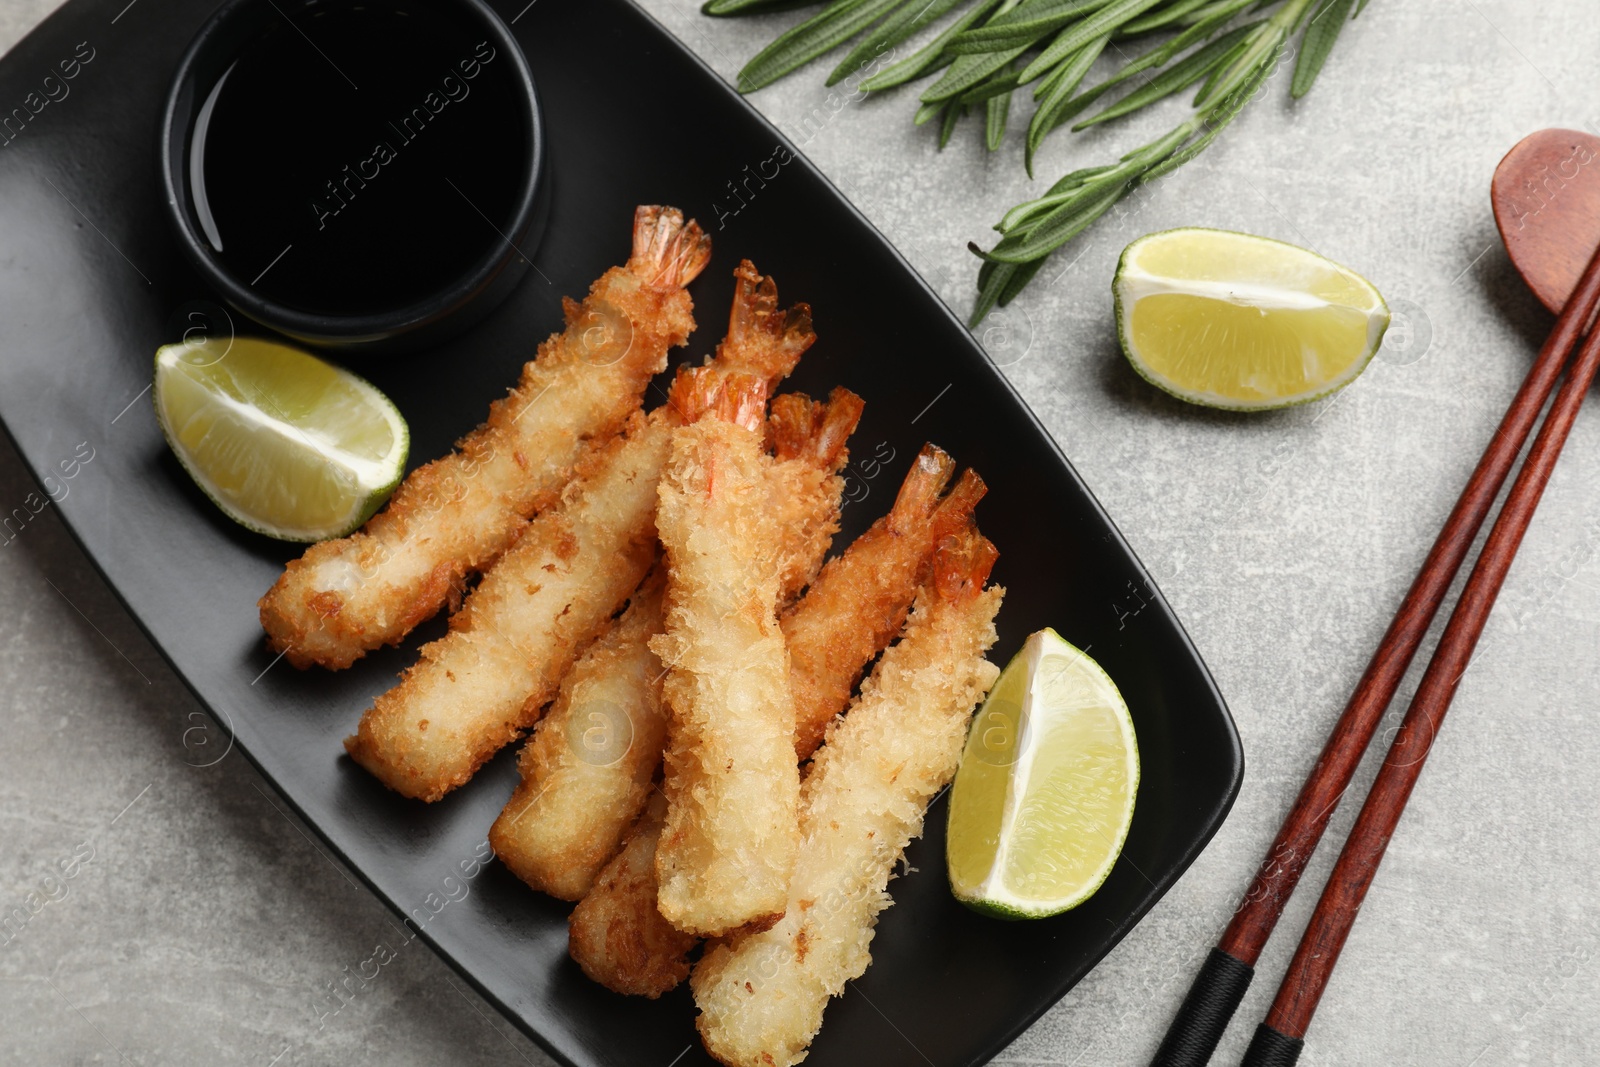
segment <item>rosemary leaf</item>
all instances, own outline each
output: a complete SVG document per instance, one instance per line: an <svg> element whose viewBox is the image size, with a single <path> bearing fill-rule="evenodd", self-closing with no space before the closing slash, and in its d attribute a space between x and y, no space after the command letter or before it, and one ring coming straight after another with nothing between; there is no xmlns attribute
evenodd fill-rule
<svg viewBox="0 0 1600 1067"><path fill-rule="evenodd" d="M1075 170L1056 181L1045 194L1012 207L995 226L1000 236L991 249L968 246L982 260L971 326L1021 293L1052 254L1092 225L1134 188L1166 175L1204 152L1268 82L1292 37L1303 35L1290 91L1299 98L1313 86L1346 23L1359 15L1369 0L836 0L776 39L741 71L740 90L757 89L844 44L850 47L826 80L830 86L893 55L888 50L952 15L929 43L860 83L870 93L943 72L920 96L914 122L920 126L939 118L938 146L946 148L962 118L981 103L984 146L991 152L1003 146L1016 90L1030 84L1037 104L1027 128L1025 162L1031 177L1035 153L1048 133L1073 120L1113 89L1128 91L1074 128L1080 129L1130 114L1199 83L1188 118L1163 136L1124 154L1116 163ZM1082 84L1110 42L1162 30L1172 31L1086 90ZM806 0L705 0L703 12L723 17L800 7ZM1264 17L1230 29L1229 23L1248 12L1267 12Z"/></svg>
<svg viewBox="0 0 1600 1067"><path fill-rule="evenodd" d="M1079 190L1074 189L1045 196L1013 208L994 228L1005 235L1026 230L1030 224L1034 223L1054 209L1074 198Z"/></svg>
<svg viewBox="0 0 1600 1067"><path fill-rule="evenodd" d="M1108 42L1110 35L1103 35L1090 42L1073 55L1065 59L1048 81L1051 87L1036 109L1030 122L1025 149L1025 168L1031 178L1033 173L1033 156L1046 135L1058 125L1060 117L1072 100L1073 94Z"/></svg>
<svg viewBox="0 0 1600 1067"><path fill-rule="evenodd" d="M912 80L952 62L953 58L945 53L945 47L952 38L999 5L1003 0L980 0L975 6L957 19L924 48L860 84L860 88L870 92L891 88Z"/></svg>
<svg viewBox="0 0 1600 1067"><path fill-rule="evenodd" d="M986 147L989 152L998 151L1004 136L1012 94L1015 87L987 98L985 115Z"/></svg>
<svg viewBox="0 0 1600 1067"><path fill-rule="evenodd" d="M1217 6L1214 13L1175 36L1162 45L1127 63L1092 91L1097 96L1149 68L1164 65L1170 58L1197 42L1208 39L1238 12L1258 0L1228 0L1225 4Z"/></svg>
<svg viewBox="0 0 1600 1067"><path fill-rule="evenodd" d="M952 103L946 106L938 142L938 148L941 152L948 145L958 120L965 115L966 108Z"/></svg>
<svg viewBox="0 0 1600 1067"><path fill-rule="evenodd" d="M1153 7L1162 0L1113 0L1113 2L1066 29L1021 73L1020 80L1026 83L1046 72L1062 59L1081 48L1094 39L1113 30L1127 20Z"/></svg>
<svg viewBox="0 0 1600 1067"><path fill-rule="evenodd" d="M1220 106L1214 109L1205 122L1209 128L1205 134L1152 168L1141 177L1141 183L1152 182L1192 160L1207 148L1221 132L1243 109L1257 90L1272 73L1275 62L1261 66Z"/></svg>
<svg viewBox="0 0 1600 1067"><path fill-rule="evenodd" d="M716 17L728 17L779 12L809 6L814 6L819 0L707 0L700 9L703 14Z"/></svg>
<svg viewBox="0 0 1600 1067"><path fill-rule="evenodd" d="M1260 24L1252 23L1238 28L1200 48L1138 89L1089 118L1076 124L1072 129L1079 130L1130 113L1174 93L1181 91L1210 74L1229 59L1241 41Z"/></svg>
<svg viewBox="0 0 1600 1067"><path fill-rule="evenodd" d="M982 54L1033 42L1092 11L1105 7L1115 0L1036 0L1031 4L1024 4L1005 14L998 16L983 26L965 31L950 42L950 50L957 54Z"/></svg>
<svg viewBox="0 0 1600 1067"><path fill-rule="evenodd" d="M964 105L982 103L1002 94L1009 94L1017 88L1016 72L1012 70L1002 70L993 75L987 80L957 97L955 102Z"/></svg>
<svg viewBox="0 0 1600 1067"><path fill-rule="evenodd" d="M768 85L847 41L894 8L904 3L916 3L920 0L837 0L819 14L785 32L749 61L739 74L738 88L741 93L749 93Z"/></svg>
<svg viewBox="0 0 1600 1067"><path fill-rule="evenodd" d="M1119 31L1119 35L1131 36L1143 33L1169 25L1198 8L1208 4L1212 0L1178 0L1176 2L1124 24Z"/></svg>
<svg viewBox="0 0 1600 1067"><path fill-rule="evenodd" d="M861 39L826 79L825 85L831 87L885 52L946 14L954 8L971 0L916 0L901 7Z"/></svg>
<svg viewBox="0 0 1600 1067"><path fill-rule="evenodd" d="M1033 95L1036 100L1041 99L1055 90L1072 73L1075 57L1068 57L1059 63L1051 72L1040 79L1034 85Z"/></svg>
<svg viewBox="0 0 1600 1067"><path fill-rule="evenodd" d="M975 327L992 309L1018 269L1018 264L986 261L980 271L980 292L976 306L968 325ZM976 246L969 244L969 249L981 255Z"/></svg>
<svg viewBox="0 0 1600 1067"><path fill-rule="evenodd" d="M1002 307L1008 305L1032 279L1045 262L1045 257L1041 257L1026 264L1018 265L1009 278L1005 281L999 293L997 303Z"/></svg>
<svg viewBox="0 0 1600 1067"><path fill-rule="evenodd" d="M1291 8L1284 8L1272 17L1259 24L1241 41L1242 51L1230 64L1225 64L1195 99L1194 108L1203 111L1233 97L1238 86L1252 79L1256 71L1263 68L1269 71L1275 67L1289 30L1278 17Z"/></svg>
<svg viewBox="0 0 1600 1067"><path fill-rule="evenodd" d="M1087 228L1126 192L1132 179L1128 176L1113 172L1085 187L1082 193L1032 223L1012 248L1003 248L1004 240L988 253L1001 261L1020 263L1043 258Z"/></svg>
<svg viewBox="0 0 1600 1067"><path fill-rule="evenodd" d="M1322 0L1310 21L1301 42L1301 48L1296 61L1291 87L1291 95L1295 100L1303 97L1312 87L1346 22L1352 18L1351 11L1354 0Z"/></svg>
<svg viewBox="0 0 1600 1067"><path fill-rule="evenodd" d="M1114 79L1121 80L1150 67L1164 65L1168 60L1197 42L1210 39L1218 29L1229 21L1240 11L1250 6L1255 0L1225 0L1224 4L1213 4L1206 18L1199 20L1160 46L1129 62L1117 72Z"/></svg>
<svg viewBox="0 0 1600 1067"><path fill-rule="evenodd" d="M1093 179L1116 169L1112 164L1076 170L1062 178L1042 197L1015 207L993 228L1004 233L1022 226L1031 219L1061 204Z"/></svg>
<svg viewBox="0 0 1600 1067"><path fill-rule="evenodd" d="M1212 69L1191 103L1195 107L1199 107L1201 102L1212 95L1214 87L1227 75L1235 69L1236 60L1250 45L1249 40L1241 40L1235 43L1229 55Z"/></svg>
<svg viewBox="0 0 1600 1067"><path fill-rule="evenodd" d="M1212 0L1204 6L1194 10L1183 16L1178 21L1183 25L1190 25L1211 17L1222 7L1226 4L1228 0ZM1258 0L1251 9L1251 13L1258 13L1271 6L1278 0Z"/></svg>
<svg viewBox="0 0 1600 1067"><path fill-rule="evenodd" d="M1089 181L1118 168L1116 164L1082 168L1070 173L1057 181L1046 194L1051 195L1088 184Z"/></svg>
<svg viewBox="0 0 1600 1067"><path fill-rule="evenodd" d="M1008 64L1028 48L1028 43L1001 52L978 55L958 55L941 79L921 95L920 99L925 102L933 102L954 98L981 82Z"/></svg>
<svg viewBox="0 0 1600 1067"><path fill-rule="evenodd" d="M989 255L1001 262L1023 262L1044 257L1071 240L1128 191L1128 184L1139 176L1140 166L1119 166L1088 183L1050 210L1007 234L989 250Z"/></svg>

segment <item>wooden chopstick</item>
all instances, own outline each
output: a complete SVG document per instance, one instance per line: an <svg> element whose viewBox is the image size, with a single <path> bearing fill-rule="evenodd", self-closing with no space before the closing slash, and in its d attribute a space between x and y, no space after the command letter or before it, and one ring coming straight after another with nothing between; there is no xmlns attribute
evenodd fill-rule
<svg viewBox="0 0 1600 1067"><path fill-rule="evenodd" d="M1308 1025L1442 723L1576 417L1600 366L1600 331L1591 331L1562 385L1495 522L1391 746L1348 837L1274 1001L1243 1060L1244 1067L1290 1067L1297 1059Z"/></svg>
<svg viewBox="0 0 1600 1067"><path fill-rule="evenodd" d="M1463 490L1357 686L1221 939L1208 957L1152 1061L1152 1067L1201 1067L1208 1062L1252 980L1254 966L1325 830L1402 679L1571 353L1600 305L1600 252L1598 248ZM1539 498L1535 490L1522 529ZM1287 1016L1279 1021L1292 1029L1295 1023ZM1559 437L1564 442L1570 419Z"/></svg>

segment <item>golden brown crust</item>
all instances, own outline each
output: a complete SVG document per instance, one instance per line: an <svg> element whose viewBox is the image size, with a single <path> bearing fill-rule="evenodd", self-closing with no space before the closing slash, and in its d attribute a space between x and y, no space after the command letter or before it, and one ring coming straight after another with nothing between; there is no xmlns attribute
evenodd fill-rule
<svg viewBox="0 0 1600 1067"><path fill-rule="evenodd" d="M703 267L709 239L673 209L646 206L636 213L634 254L627 267L612 269L595 282L582 305L566 302L567 329L545 340L509 395L492 403L486 423L459 441L454 452L412 471L380 513L354 535L316 545L290 564L257 606L270 644L296 667L344 668L375 647L399 642L415 625L439 611L469 576L487 567L514 542L532 515L552 505L583 456L613 438L640 403L649 379L665 366L667 349L684 344L693 328L690 296L681 288Z"/></svg>
<svg viewBox="0 0 1600 1067"><path fill-rule="evenodd" d="M848 460L846 442L860 421L864 402L851 391L840 388L833 391L827 403L815 403L802 394L788 394L775 398L766 433L775 458L766 481L767 509L781 532L778 539L762 548L779 574L779 606L790 605L816 577L839 528L844 482L838 473Z"/></svg>
<svg viewBox="0 0 1600 1067"><path fill-rule="evenodd" d="M805 621L798 644L790 644L790 677L798 698L801 685L825 688L831 708L815 719L815 741L802 742L797 721L796 743L809 757L829 720L848 703L851 689L863 668L899 633L920 581L925 577L939 540L959 524L964 526L984 491L982 480L968 470L946 496L940 497L954 472L954 460L929 444L912 464L890 513L828 565L832 576L817 579L797 606L783 618L786 625L796 617ZM813 428L821 423L820 406L796 397L786 418L796 427L806 418ZM653 973L665 973L669 961L653 960L640 964ZM621 904L614 902L603 905L613 914L620 914ZM806 450L791 446L779 450L795 456ZM768 434L779 414L776 400ZM757 931L748 928L738 932L741 937ZM810 668L801 664L809 656ZM605 893L599 885L592 892ZM770 925L774 917L762 917Z"/></svg>
<svg viewBox="0 0 1600 1067"><path fill-rule="evenodd" d="M919 833L927 806L953 776L972 711L999 673L982 655L994 640L993 619L1004 591L981 588L993 561L993 549L970 529L945 538L900 641L885 652L846 716L835 721L804 785L801 804L801 842L785 916L770 930L711 943L693 971L690 982L701 1013L696 1023L709 1053L731 1067L790 1067L804 1058L829 1000L866 969L877 915L892 902L885 888L906 844Z"/></svg>
<svg viewBox="0 0 1600 1067"><path fill-rule="evenodd" d="M773 463L755 432L731 423L707 419L677 431L659 485L658 530L670 567L664 632L650 643L668 669L662 692L669 711L669 740L664 760L668 812L656 856L660 911L677 928L704 936L724 933L782 910L794 854L799 781L792 755L793 713L787 686L787 660L777 620L778 574L765 560L766 548L780 541L765 486Z"/></svg>
<svg viewBox="0 0 1600 1067"><path fill-rule="evenodd" d="M736 314L750 334L707 368L681 368L670 394L674 401L645 417L633 412L627 433L583 460L553 507L538 516L489 572L452 621L450 634L422 649L422 660L402 677L401 684L374 702L345 746L352 757L399 793L432 801L466 782L487 758L532 725L557 692L560 679L636 587L655 558L656 488L672 436L683 414L724 416L754 428L764 419L769 380L751 367L789 368L814 338L763 329ZM823 418L830 448L840 435L841 415ZM783 353L762 355L761 344L783 346ZM756 299L746 292L734 301Z"/></svg>
<svg viewBox="0 0 1600 1067"><path fill-rule="evenodd" d="M377 698L345 745L352 758L403 795L434 801L468 780L484 761L535 722L540 711L555 695L562 676L634 590L655 559L653 486L668 452L673 427L667 422L636 417L629 431L598 454L556 508L539 515L466 600L445 637L422 648L420 661L403 674L400 684Z"/></svg>
<svg viewBox="0 0 1600 1067"><path fill-rule="evenodd" d="M490 831L489 840L500 860L525 883L560 899L578 900L589 892L601 868L611 859L651 793L666 737L666 719L660 696L662 669L647 640L661 629L665 573L659 566L637 591L620 621L593 643L562 681L559 694L519 756L522 780Z"/></svg>
<svg viewBox="0 0 1600 1067"><path fill-rule="evenodd" d="M626 847L602 870L592 891L575 907L569 918L569 953L589 978L616 992L654 998L676 987L690 972L688 957L698 939L677 930L661 916L656 907L655 857L657 837L666 812L666 798L656 790Z"/></svg>
<svg viewBox="0 0 1600 1067"><path fill-rule="evenodd" d="M900 630L941 533L966 523L985 488L976 474L968 470L944 499L939 496L954 470L954 460L929 443L912 463L890 513L877 521L841 555L827 562L805 596L781 618L790 654L790 679L796 718L795 747L797 759L806 760L820 743L829 722L845 708L861 672Z"/></svg>

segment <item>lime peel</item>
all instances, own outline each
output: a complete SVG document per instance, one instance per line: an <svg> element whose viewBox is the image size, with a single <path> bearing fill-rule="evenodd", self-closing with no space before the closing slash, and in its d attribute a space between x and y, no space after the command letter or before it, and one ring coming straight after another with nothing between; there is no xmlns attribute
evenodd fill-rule
<svg viewBox="0 0 1600 1067"><path fill-rule="evenodd" d="M1137 744L1129 712L1115 686L1099 665L1048 628L1032 635L1004 670L974 722L951 793L946 862L953 894L968 906L996 917L1017 919L1050 916L1075 907L1096 892L1114 866L1131 823L1139 776Z"/></svg>
<svg viewBox="0 0 1600 1067"><path fill-rule="evenodd" d="M403 477L409 444L409 428L391 401L366 380L287 345L258 338L209 339L166 346L157 351L152 396L158 423L177 459L198 486L229 518L259 533L284 540L307 542L342 536L360 527L387 499Z"/></svg>
<svg viewBox="0 0 1600 1067"><path fill-rule="evenodd" d="M1131 243L1123 252L1112 284L1118 332L1124 354L1136 372L1158 388L1193 404L1235 410L1279 409L1321 399L1343 388L1362 373L1379 347L1391 316L1379 291L1359 275L1315 253L1285 243L1246 234L1200 228L1186 228L1151 233Z"/></svg>

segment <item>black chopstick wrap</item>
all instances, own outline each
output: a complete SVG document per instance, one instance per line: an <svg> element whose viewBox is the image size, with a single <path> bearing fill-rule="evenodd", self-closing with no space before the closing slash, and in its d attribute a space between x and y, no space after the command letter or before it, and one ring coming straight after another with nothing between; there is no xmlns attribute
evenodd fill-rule
<svg viewBox="0 0 1600 1067"><path fill-rule="evenodd" d="M1304 1044L1303 1038L1289 1037L1263 1023L1257 1029L1241 1063L1241 1067L1294 1067Z"/></svg>
<svg viewBox="0 0 1600 1067"><path fill-rule="evenodd" d="M1219 949L1213 948L1173 1021L1165 1038L1152 1061L1152 1067L1202 1067L1208 1062L1252 980L1254 968Z"/></svg>

